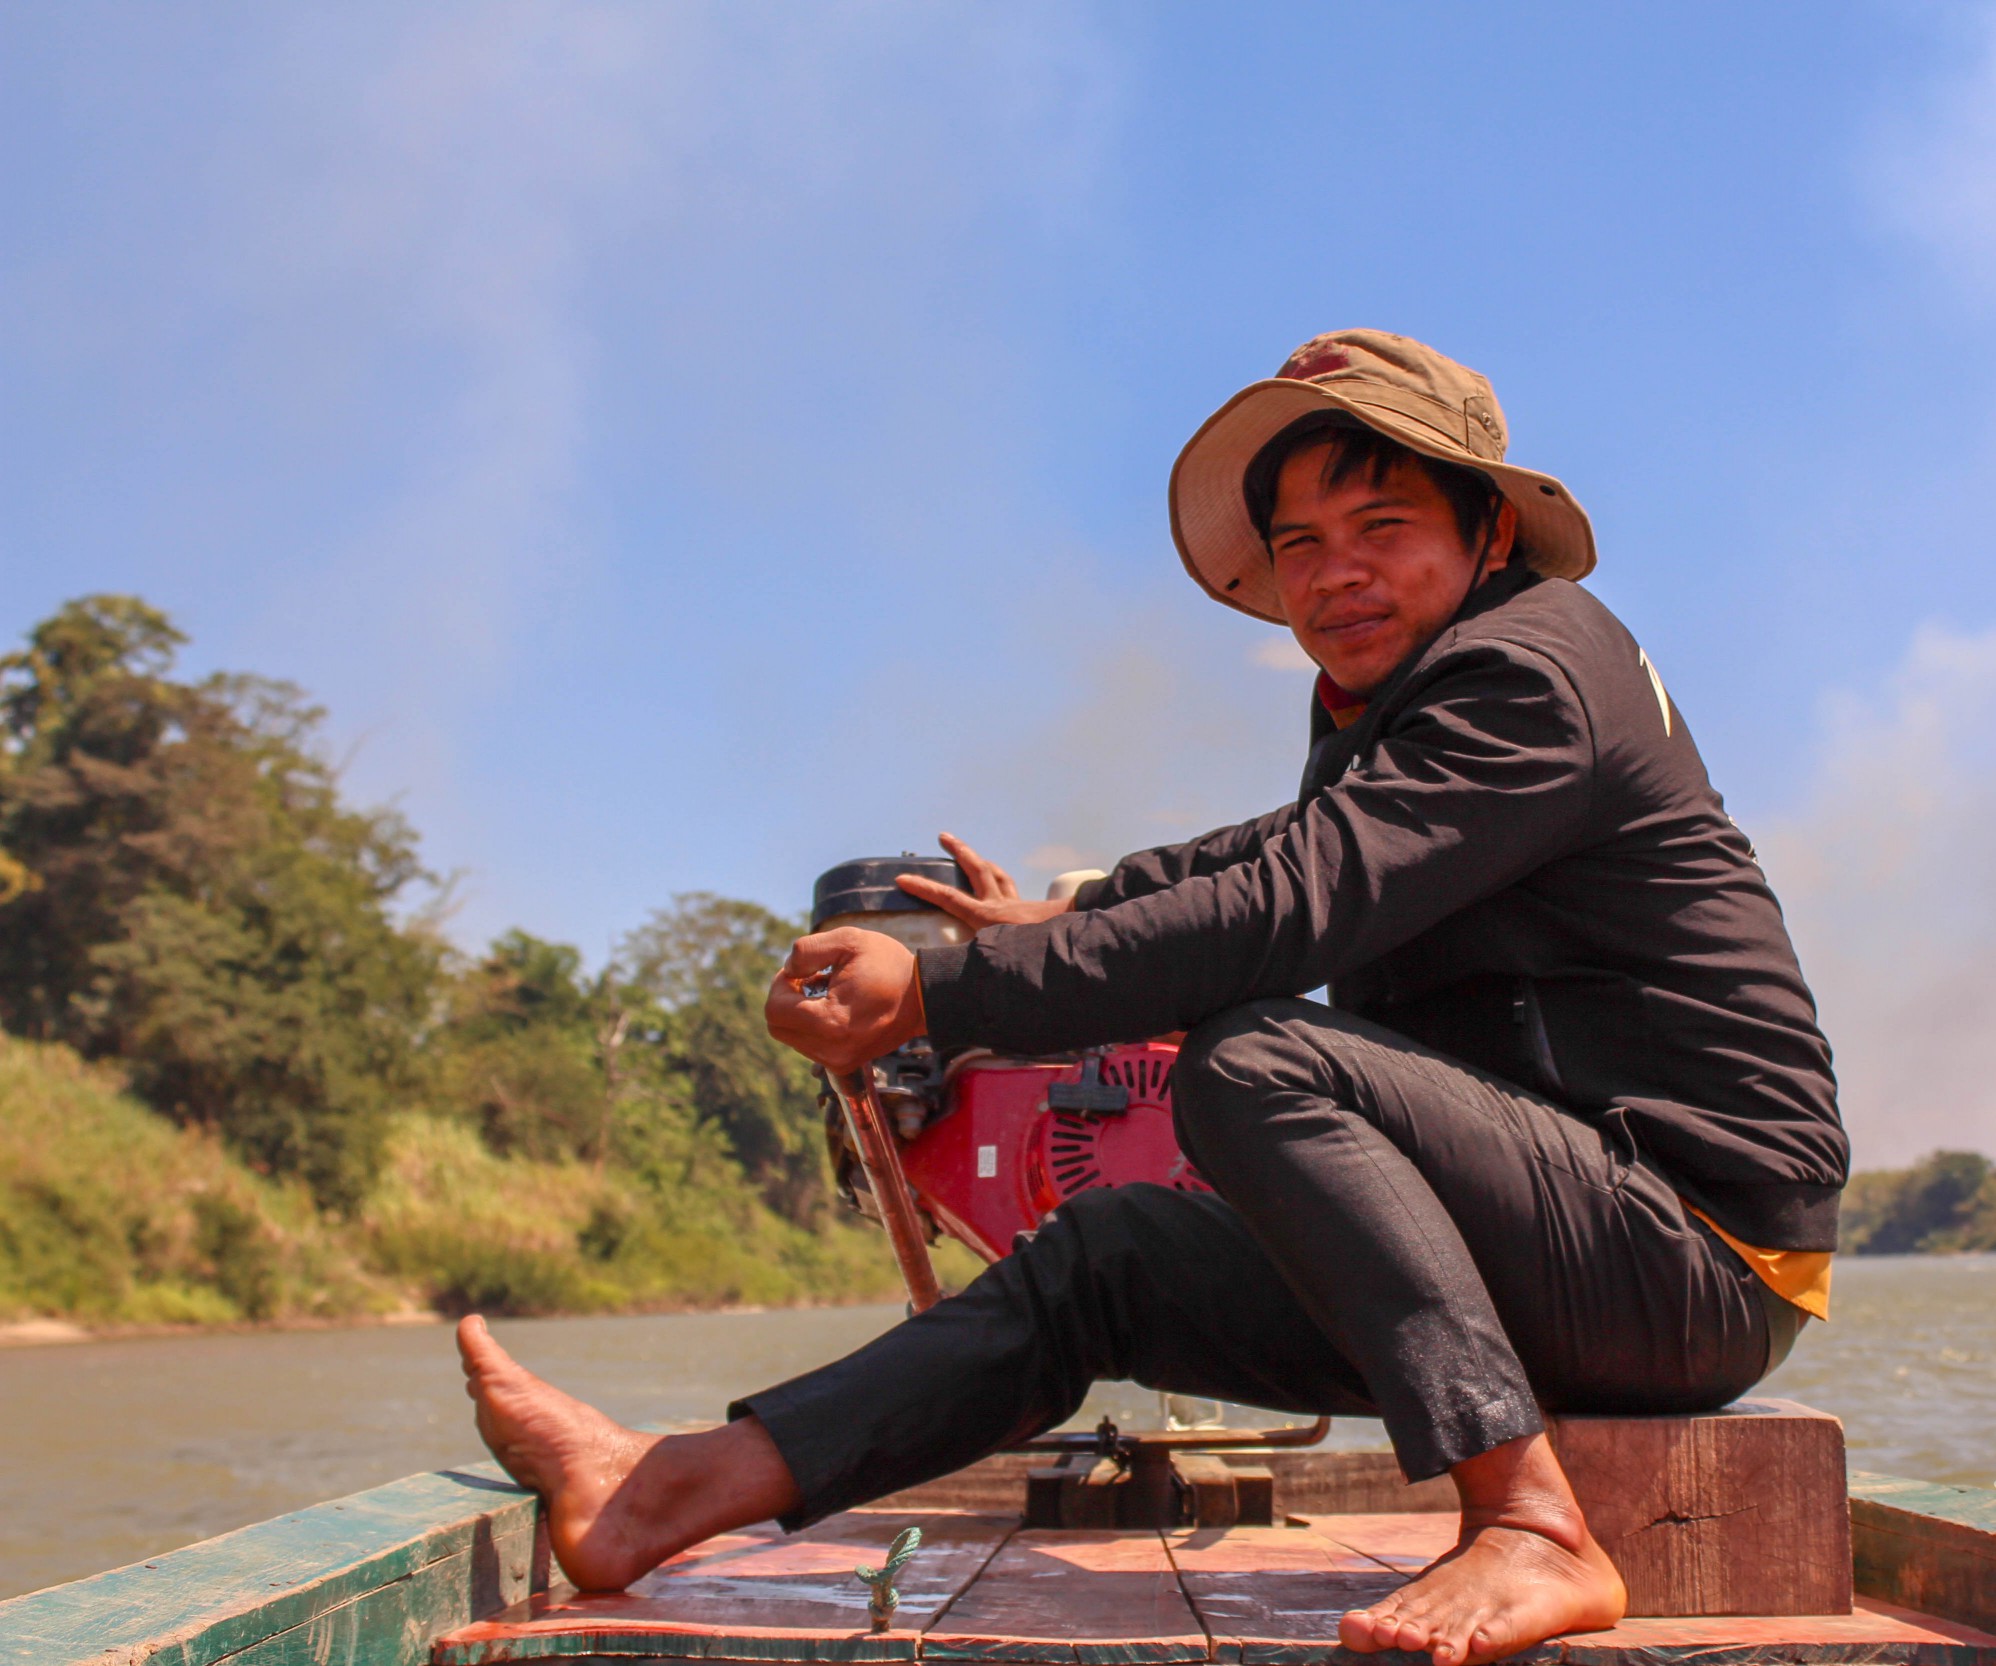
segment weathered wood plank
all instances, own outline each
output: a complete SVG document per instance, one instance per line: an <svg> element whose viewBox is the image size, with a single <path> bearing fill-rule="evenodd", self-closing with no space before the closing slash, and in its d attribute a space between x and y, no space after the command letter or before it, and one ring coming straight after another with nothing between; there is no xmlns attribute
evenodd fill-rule
<svg viewBox="0 0 1996 1666"><path fill-rule="evenodd" d="M1851 1613L1826 1616L1634 1617L1607 1631L1559 1639L1514 1658L1546 1666L1812 1666L1996 1666L1996 1636L1962 1623L1863 1598ZM1405 1514L1316 1518L1309 1523L1309 1537L1343 1552L1345 1570L1368 1562L1395 1573L1387 1588L1416 1572L1453 1543L1455 1525L1449 1518ZM1335 1623L1329 1623L1320 1639L1291 1635L1240 1639L1242 1666L1305 1666L1337 1655L1341 1666L1360 1664L1335 1649ZM1191 1587L1192 1552L1174 1541L1174 1549ZM1372 1666L1389 1666L1398 1656L1366 1656ZM1417 1666L1425 1657L1413 1656L1399 1666ZM1242 1581L1253 1604L1252 1578Z"/></svg>
<svg viewBox="0 0 1996 1666"><path fill-rule="evenodd" d="M565 1590L440 1636L430 1656L437 1666L482 1666L486 1663L606 1654L629 1657L807 1662L912 1661L918 1632L973 1580L1016 1528L1013 1518L867 1510L844 1513L792 1537L781 1537L773 1526L711 1540L671 1560L622 1593L584 1595ZM910 1525L922 1529L923 1543L896 1581L901 1600L895 1629L875 1635L870 1627L868 1588L853 1576L857 1565L880 1565L893 1538Z"/></svg>
<svg viewBox="0 0 1996 1666"><path fill-rule="evenodd" d="M1269 1530L1237 1529L1223 1535L1172 1535L1171 1543L1186 1585L1214 1637L1216 1659L1237 1659L1245 1666L1302 1666L1335 1658L1348 1666L1361 1664L1336 1646L1336 1618L1344 1609L1380 1598L1403 1580L1404 1574L1374 1578L1365 1572L1367 1564L1422 1563L1445 1544L1431 1530L1423 1543L1405 1516L1339 1519L1336 1530L1363 1548L1353 1549L1315 1533L1290 1535L1330 1550L1328 1572L1312 1573L1308 1553L1287 1547ZM1864 1598L1852 1613L1837 1616L1633 1618L1608 1631L1560 1639L1518 1657L1520 1661L1578 1666L1813 1666L1996 1666L1996 1635ZM1400 1666L1418 1666L1426 1657L1413 1655ZM1399 1660L1399 1656L1374 1656L1375 1665ZM1230 1565L1241 1565L1238 1578L1226 1578Z"/></svg>
<svg viewBox="0 0 1996 1666"><path fill-rule="evenodd" d="M1227 1454L1227 1461L1236 1465L1264 1465L1272 1472L1275 1517L1350 1514L1457 1512L1458 1502L1453 1483L1445 1476L1409 1484L1391 1452L1304 1450Z"/></svg>
<svg viewBox="0 0 1996 1666"><path fill-rule="evenodd" d="M1822 1616L1649 1618L1630 1619L1608 1631L1573 1636L1546 1646L1543 1656L1569 1666L1814 1666L1996 1666L1996 1635L1864 1599L1848 1614Z"/></svg>
<svg viewBox="0 0 1996 1666"><path fill-rule="evenodd" d="M1549 1435L1592 1529L1627 1584L1632 1616L1830 1614L1848 1612L1852 1596L1850 1522L1846 1501L1842 1426L1835 1418L1783 1400L1747 1400L1713 1413L1681 1417L1561 1417L1550 1420Z"/></svg>
<svg viewBox="0 0 1996 1666"><path fill-rule="evenodd" d="M1233 1467L1267 1467L1273 1476L1274 1515L1425 1511L1455 1511L1457 1495L1446 1477L1409 1486L1391 1453L1280 1449L1256 1451L1250 1449L1221 1455ZM1014 1513L1022 1511L1029 1471L1053 1465L1050 1454L1002 1453L984 1459L950 1475L877 1500L876 1508L949 1509L986 1513Z"/></svg>
<svg viewBox="0 0 1996 1666"><path fill-rule="evenodd" d="M1337 1517L1335 1533L1240 1529L1221 1534L1178 1534L1169 1540L1188 1592L1214 1639L1216 1661L1238 1660L1242 1666L1361 1666L1361 1661L1336 1647L1337 1619L1345 1609L1376 1600L1403 1582L1405 1574L1388 1574L1382 1564L1424 1562L1442 1541L1431 1529L1423 1543L1407 1517ZM1558 1639L1515 1658L1539 1666L1960 1666L1996 1666L1996 1635L1866 1599L1850 1614L1836 1616L1633 1618L1610 1630ZM1425 1656L1364 1656L1365 1662L1419 1666Z"/></svg>
<svg viewBox="0 0 1996 1666"><path fill-rule="evenodd" d="M1228 1465L1234 1472L1235 1494L1239 1525L1273 1526L1278 1520L1274 1513L1274 1482L1272 1470L1265 1465L1238 1464Z"/></svg>
<svg viewBox="0 0 1996 1666"><path fill-rule="evenodd" d="M1022 1511L1028 1474L1032 1469L1055 1466L1056 1455L1047 1453L998 1453L980 1460L954 1473L874 1500L874 1508L912 1510L960 1510L973 1513L1016 1514Z"/></svg>
<svg viewBox="0 0 1996 1666"><path fill-rule="evenodd" d="M1191 1530L1167 1534L1167 1543L1186 1595L1210 1639L1213 1659L1275 1666L1291 1659L1317 1658L1335 1643L1340 1615L1384 1596L1404 1582L1404 1575L1388 1572L1379 1562L1312 1533L1292 1528L1237 1527L1221 1531Z"/></svg>
<svg viewBox="0 0 1996 1666"><path fill-rule="evenodd" d="M1023 1531L1014 1535L975 1582L926 1629L920 1642L923 1659L1050 1662L1068 1666L1132 1666L1206 1660L1208 1639L1185 1598L1161 1535L1151 1531Z"/></svg>
<svg viewBox="0 0 1996 1666"><path fill-rule="evenodd" d="M1857 1472L1848 1477L1855 1583L1860 1592L1903 1606L1996 1631L1996 1490L1931 1484Z"/></svg>
<svg viewBox="0 0 1996 1666"><path fill-rule="evenodd" d="M1419 1572L1454 1545L1459 1532L1459 1515L1424 1512L1331 1515L1302 1518L1307 1531L1347 1553L1363 1556L1378 1566L1404 1578Z"/></svg>
<svg viewBox="0 0 1996 1666"><path fill-rule="evenodd" d="M1216 1528L1233 1527L1241 1522L1240 1498L1235 1471L1215 1455L1183 1453L1173 1457L1173 1469L1189 1495L1189 1516L1195 1524Z"/></svg>
<svg viewBox="0 0 1996 1666"><path fill-rule="evenodd" d="M488 1464L413 1477L276 1518L151 1560L0 1603L0 1662L51 1666L88 1660L97 1666L147 1662L162 1666L211 1666L433 1565L457 1559L452 1576L470 1581L468 1600L508 1601L546 1582L546 1555L533 1549L538 1502Z"/></svg>
<svg viewBox="0 0 1996 1666"><path fill-rule="evenodd" d="M335 1661L344 1666L410 1666L427 1658L431 1640L441 1633L525 1597L524 1582L492 1589L478 1574L471 1551L429 1565L225 1659L222 1666L322 1666ZM502 1560L511 1551L531 1551L532 1531L527 1532L524 1545L498 1544Z"/></svg>
<svg viewBox="0 0 1996 1666"><path fill-rule="evenodd" d="M1059 1527L1074 1529L1112 1529L1117 1527L1121 1488L1128 1483L1126 1472L1110 1459L1084 1456L1061 1465L1061 1478L1058 1488Z"/></svg>

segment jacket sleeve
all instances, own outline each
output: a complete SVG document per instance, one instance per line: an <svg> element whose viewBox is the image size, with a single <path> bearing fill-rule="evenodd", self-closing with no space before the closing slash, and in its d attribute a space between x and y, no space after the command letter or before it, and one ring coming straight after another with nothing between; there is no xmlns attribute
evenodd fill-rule
<svg viewBox="0 0 1996 1666"><path fill-rule="evenodd" d="M1214 830L1185 843L1146 850L1123 858L1106 877L1085 882L1074 896L1076 910L1100 909L1167 889L1188 878L1216 873L1247 858L1296 818L1300 808L1293 802L1248 822Z"/></svg>
<svg viewBox="0 0 1996 1666"><path fill-rule="evenodd" d="M1565 674L1550 660L1518 646L1483 640L1439 657L1419 673L1371 749L1245 858L1119 902L1035 924L989 928L967 944L921 952L921 974L932 1039L942 1046L984 1045L1031 1053L1137 1039L1193 1026L1211 1014L1257 998L1304 993L1365 964L1584 841L1595 786L1595 749L1584 707Z"/></svg>

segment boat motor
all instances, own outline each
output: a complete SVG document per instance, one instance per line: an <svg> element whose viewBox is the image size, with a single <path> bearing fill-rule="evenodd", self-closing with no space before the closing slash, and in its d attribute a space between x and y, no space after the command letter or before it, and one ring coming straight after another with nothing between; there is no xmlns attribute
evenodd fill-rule
<svg viewBox="0 0 1996 1666"><path fill-rule="evenodd" d="M1187 1191L1210 1191L1178 1146L1171 1116L1171 1073L1179 1049L1168 1040L1123 1044L1028 1058L973 1048L943 1056L922 1036L874 1063L871 1082L893 1131L900 1164L928 1242L945 1233L992 1263L1066 1199L1090 1189L1145 1180ZM951 859L907 856L850 860L827 871L814 887L812 931L852 926L884 933L915 950L966 942L972 930L952 916L909 895L893 882L901 874L915 874L967 889L966 877ZM851 1127L835 1095L827 1094L827 1134L841 1196L848 1204L886 1225Z"/></svg>

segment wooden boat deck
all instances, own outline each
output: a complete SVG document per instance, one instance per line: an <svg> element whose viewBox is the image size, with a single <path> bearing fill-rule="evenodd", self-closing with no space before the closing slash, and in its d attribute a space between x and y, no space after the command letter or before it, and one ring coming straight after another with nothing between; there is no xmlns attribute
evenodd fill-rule
<svg viewBox="0 0 1996 1666"><path fill-rule="evenodd" d="M1216 1529L1049 1531L1023 1529L1016 1515L862 1509L785 1538L772 1525L717 1539L669 1562L621 1595L584 1596L558 1589L451 1632L432 1645L432 1666L483 1666L489 1662L662 1659L785 1662L983 1661L1079 1666L1292 1666L1369 1658L1386 1666L1403 1656L1347 1656L1336 1645L1338 1615L1391 1591L1453 1542L1457 1518L1446 1512L1297 1516L1287 1526ZM1632 1619L1609 1631L1567 1637L1515 1658L1564 1666L1774 1666L1996 1666L1996 1635L1861 1596L1849 1615L1791 1618ZM924 1543L902 1574L896 1629L872 1634L857 1564L879 1564L896 1532L919 1525Z"/></svg>
<svg viewBox="0 0 1996 1666"><path fill-rule="evenodd" d="M1297 1451L1281 1459L1275 1510L1294 1527L1031 1532L1019 1520L1029 1456L1007 1454L785 1540L771 1526L731 1536L663 1567L623 1596L581 1598L555 1587L539 1505L489 1464L422 1475L301 1510L124 1568L0 1602L0 1666L420 1666L426 1662L707 1660L1044 1662L1047 1666L1362 1665L1334 1648L1337 1613L1392 1587L1453 1537L1447 1483L1404 1486L1389 1454ZM1601 1634L1563 1639L1525 1658L1551 1666L1996 1666L1996 1491L1852 1474L1847 1495L1857 1609L1828 1619L1638 1619ZM878 1562L895 1531L921 1524L928 1542L903 1573L899 1629L874 1637L854 1565Z"/></svg>

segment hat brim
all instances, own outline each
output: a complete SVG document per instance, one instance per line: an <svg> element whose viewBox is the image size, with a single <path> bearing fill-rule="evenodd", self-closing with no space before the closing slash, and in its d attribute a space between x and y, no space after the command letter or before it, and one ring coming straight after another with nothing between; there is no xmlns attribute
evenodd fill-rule
<svg viewBox="0 0 1996 1666"><path fill-rule="evenodd" d="M1169 492L1172 535L1188 572L1215 600L1266 621L1285 624L1266 546L1249 519L1242 483L1249 463L1269 441L1296 419L1327 408L1343 411L1425 456L1477 470L1490 477L1517 512L1519 537L1531 568L1549 576L1578 580L1596 566L1595 539L1586 512L1557 478L1481 457L1408 414L1357 398L1339 388L1305 380L1271 379L1249 385L1215 412L1184 447L1172 470Z"/></svg>

